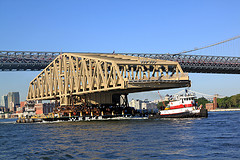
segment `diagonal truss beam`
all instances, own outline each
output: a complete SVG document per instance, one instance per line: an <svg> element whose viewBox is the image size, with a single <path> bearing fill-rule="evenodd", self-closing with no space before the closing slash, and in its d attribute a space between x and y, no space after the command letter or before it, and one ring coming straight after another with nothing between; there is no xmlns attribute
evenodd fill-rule
<svg viewBox="0 0 240 160"><path fill-rule="evenodd" d="M114 94L126 94L136 92L147 91L161 89L173 88L190 86L190 82L187 74L184 73L178 62L155 59L122 55L108 54L78 53L65 53L60 55L54 60L34 79L30 83L27 100L48 100L59 99L61 105L70 105L71 103L72 96L80 97L88 95L93 95L99 97L102 93L111 95ZM103 103L111 103L111 98L105 102L100 102L95 98L91 98L96 104Z"/></svg>

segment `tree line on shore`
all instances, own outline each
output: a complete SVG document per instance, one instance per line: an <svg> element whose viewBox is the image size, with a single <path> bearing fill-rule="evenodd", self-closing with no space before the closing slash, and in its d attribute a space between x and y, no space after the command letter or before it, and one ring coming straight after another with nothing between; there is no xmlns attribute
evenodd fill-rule
<svg viewBox="0 0 240 160"><path fill-rule="evenodd" d="M231 97L217 98L217 100L218 108L240 108L240 94L236 94L238 95L229 96ZM206 103L212 103L212 102L203 97L199 98L195 100L199 103L197 104L200 105L202 104L205 108Z"/></svg>
<svg viewBox="0 0 240 160"><path fill-rule="evenodd" d="M236 94L238 95L234 95L229 97L219 98L217 99L218 107L219 108L240 108L240 94Z"/></svg>

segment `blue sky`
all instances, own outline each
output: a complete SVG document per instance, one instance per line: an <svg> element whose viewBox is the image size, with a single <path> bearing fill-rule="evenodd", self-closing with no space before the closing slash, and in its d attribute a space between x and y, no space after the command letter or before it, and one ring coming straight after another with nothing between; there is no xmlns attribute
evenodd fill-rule
<svg viewBox="0 0 240 160"><path fill-rule="evenodd" d="M187 0L117 0L89 0L87 1L75 0L0 0L0 50L17 50L52 51L103 52L114 52L143 53L177 53L181 51L203 46L224 40L240 34L240 12L239 8L240 4L240 0L203 0L199 1ZM189 74L192 81L192 89L207 94L219 94L228 96L240 93L240 75L208 74ZM22 101L27 96L28 84L39 72L0 72L0 96L10 91L20 91ZM132 94L129 98L152 99L157 99L159 95L155 92ZM240 56L240 49L239 52L205 52L200 54L209 55ZM162 94L178 92L179 88L173 90L161 91Z"/></svg>

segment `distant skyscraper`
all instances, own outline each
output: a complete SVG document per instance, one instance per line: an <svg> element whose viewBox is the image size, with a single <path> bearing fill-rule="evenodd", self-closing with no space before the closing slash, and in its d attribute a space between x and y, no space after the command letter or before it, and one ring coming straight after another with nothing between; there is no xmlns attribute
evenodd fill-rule
<svg viewBox="0 0 240 160"><path fill-rule="evenodd" d="M1 106L6 107L4 108L8 108L8 96L7 95L3 95L1 98Z"/></svg>
<svg viewBox="0 0 240 160"><path fill-rule="evenodd" d="M20 104L20 97L19 92L9 92L7 96L8 98L8 105L13 103L14 105L19 104Z"/></svg>

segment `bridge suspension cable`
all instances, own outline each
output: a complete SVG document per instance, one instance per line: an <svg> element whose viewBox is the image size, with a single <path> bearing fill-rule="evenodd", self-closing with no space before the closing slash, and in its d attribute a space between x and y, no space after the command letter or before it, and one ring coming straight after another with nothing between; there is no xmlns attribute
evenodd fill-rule
<svg viewBox="0 0 240 160"><path fill-rule="evenodd" d="M200 48L196 48L191 50L185 51L179 53L173 54L175 55L181 54L185 53L183 54L196 51L208 48L218 45L231 41L236 39L240 38L240 35L239 35L237 36L236 36L226 40L213 44L205 46Z"/></svg>
<svg viewBox="0 0 240 160"><path fill-rule="evenodd" d="M199 95L206 98L211 99L212 99L212 98L217 96L218 98L222 98L226 96L215 94L216 95L211 95L202 93L188 89L187 90L191 92ZM177 95L185 93L185 89L183 90L182 90L175 94L173 95Z"/></svg>

